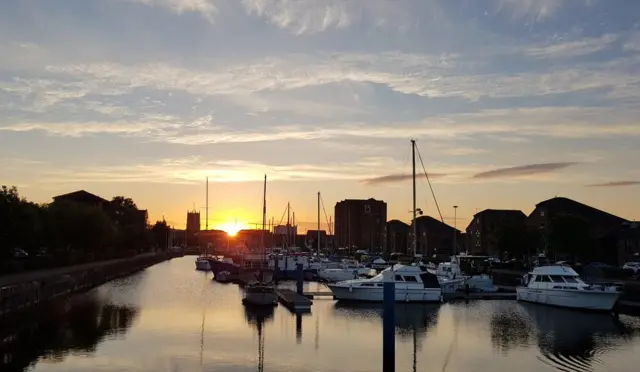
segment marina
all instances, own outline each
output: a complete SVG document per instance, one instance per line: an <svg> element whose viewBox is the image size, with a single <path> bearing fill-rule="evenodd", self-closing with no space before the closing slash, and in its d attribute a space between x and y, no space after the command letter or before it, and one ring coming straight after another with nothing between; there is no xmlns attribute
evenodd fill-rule
<svg viewBox="0 0 640 372"><path fill-rule="evenodd" d="M115 371L202 371L219 370L248 371L325 372L342 370L381 371L383 306L373 303L348 303L322 297L314 301L310 312L293 312L282 305L258 309L241 305L243 290L239 285L218 283L212 280L212 274L194 270L192 257L181 257L153 266L127 277L116 279L87 292L76 295L3 324L0 351L6 356L0 364L2 372ZM640 345L640 318L622 315L618 317L554 308L512 300L488 301L471 299L431 304L396 304L394 317L395 331L396 371L427 370L468 371L472 370L565 371L621 372L633 370ZM304 282L303 294L328 293L323 283ZM296 282L281 282L278 287L295 293Z"/></svg>

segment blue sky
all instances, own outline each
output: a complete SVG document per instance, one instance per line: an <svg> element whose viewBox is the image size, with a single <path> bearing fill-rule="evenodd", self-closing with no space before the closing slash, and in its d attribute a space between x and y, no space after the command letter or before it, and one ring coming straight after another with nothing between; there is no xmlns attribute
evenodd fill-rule
<svg viewBox="0 0 640 372"><path fill-rule="evenodd" d="M315 222L315 194L321 190L329 215L335 202L344 198L375 197L388 201L390 218L408 219L411 202L410 181L393 175L410 173L409 138L416 138L445 218L452 224L452 205L460 205L458 225L465 225L477 209L500 208L531 210L536 202L558 195L567 196L630 219L638 217L640 110L640 2L593 0L185 0L8 0L0 3L0 170L3 183L16 184L27 198L45 202L54 195L82 188L107 197L119 194L131 196L156 219L163 215L177 226L184 224L186 209L204 207L204 177L211 177L211 225L260 220L262 174L269 174L268 213L278 218L289 200L302 222ZM424 181L419 182L419 205L431 215L437 215Z"/></svg>

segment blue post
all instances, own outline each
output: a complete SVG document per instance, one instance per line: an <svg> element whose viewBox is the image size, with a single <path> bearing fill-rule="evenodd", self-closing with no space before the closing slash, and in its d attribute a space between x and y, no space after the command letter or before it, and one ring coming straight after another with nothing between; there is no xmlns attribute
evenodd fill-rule
<svg viewBox="0 0 640 372"><path fill-rule="evenodd" d="M395 294L394 271L385 271L383 274L383 301L384 305L383 318L383 372L395 372Z"/></svg>
<svg viewBox="0 0 640 372"><path fill-rule="evenodd" d="M301 295L303 294L303 265L300 263L298 263L296 268L297 288L297 293Z"/></svg>

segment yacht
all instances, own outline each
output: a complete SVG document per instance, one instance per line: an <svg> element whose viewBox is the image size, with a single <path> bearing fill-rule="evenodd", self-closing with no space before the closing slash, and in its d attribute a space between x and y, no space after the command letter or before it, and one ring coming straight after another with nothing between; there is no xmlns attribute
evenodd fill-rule
<svg viewBox="0 0 640 372"><path fill-rule="evenodd" d="M460 289L468 289L475 292L497 292L498 288L494 286L492 278L488 274L465 275L462 272L460 266L455 258L452 261L439 263L435 271L428 270L437 275L444 292L448 294L453 293Z"/></svg>
<svg viewBox="0 0 640 372"><path fill-rule="evenodd" d="M383 277L386 275L392 275L395 283L395 300L401 302L442 302L442 290L436 276L427 272L416 266L409 266L398 264L386 269L376 276L370 279L356 279L343 281L327 285L337 300L365 301L374 302L383 302ZM387 274L390 270L393 274Z"/></svg>
<svg viewBox="0 0 640 372"><path fill-rule="evenodd" d="M210 262L208 261L212 258L211 257L207 255L204 255L197 257L195 261L196 270L203 271L210 271L211 269Z"/></svg>
<svg viewBox="0 0 640 372"><path fill-rule="evenodd" d="M533 271L523 276L523 285L516 288L518 300L554 306L597 311L612 311L621 294L619 287L612 285L598 285L586 284L571 267L558 265L559 266L543 266L534 268Z"/></svg>
<svg viewBox="0 0 640 372"><path fill-rule="evenodd" d="M352 279L356 279L361 276L369 274L370 269L354 260L344 260L339 268L331 269L319 269L316 274L321 278L330 282L337 282Z"/></svg>
<svg viewBox="0 0 640 372"><path fill-rule="evenodd" d="M245 294L242 302L246 305L261 306L275 306L278 302L278 298L275 292L274 286L263 282L253 282L248 284L245 288Z"/></svg>

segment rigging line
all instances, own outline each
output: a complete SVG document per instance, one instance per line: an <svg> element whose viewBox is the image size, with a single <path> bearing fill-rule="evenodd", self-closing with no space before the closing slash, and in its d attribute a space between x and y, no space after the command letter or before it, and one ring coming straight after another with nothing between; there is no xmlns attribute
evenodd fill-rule
<svg viewBox="0 0 640 372"><path fill-rule="evenodd" d="M332 235L332 228L328 219L328 218L324 204L323 199L321 194L320 196L320 200L321 204L324 214L327 225L327 228L329 235Z"/></svg>
<svg viewBox="0 0 640 372"><path fill-rule="evenodd" d="M436 197L429 178L428 174L426 170L419 150L416 145L416 147L417 153L421 164L430 189L439 215L442 223L444 223L444 220L441 213Z"/></svg>
<svg viewBox="0 0 640 372"><path fill-rule="evenodd" d="M281 219L278 224L278 225L282 225L283 221L284 218L287 213L288 206L286 206L284 211L281 217Z"/></svg>

